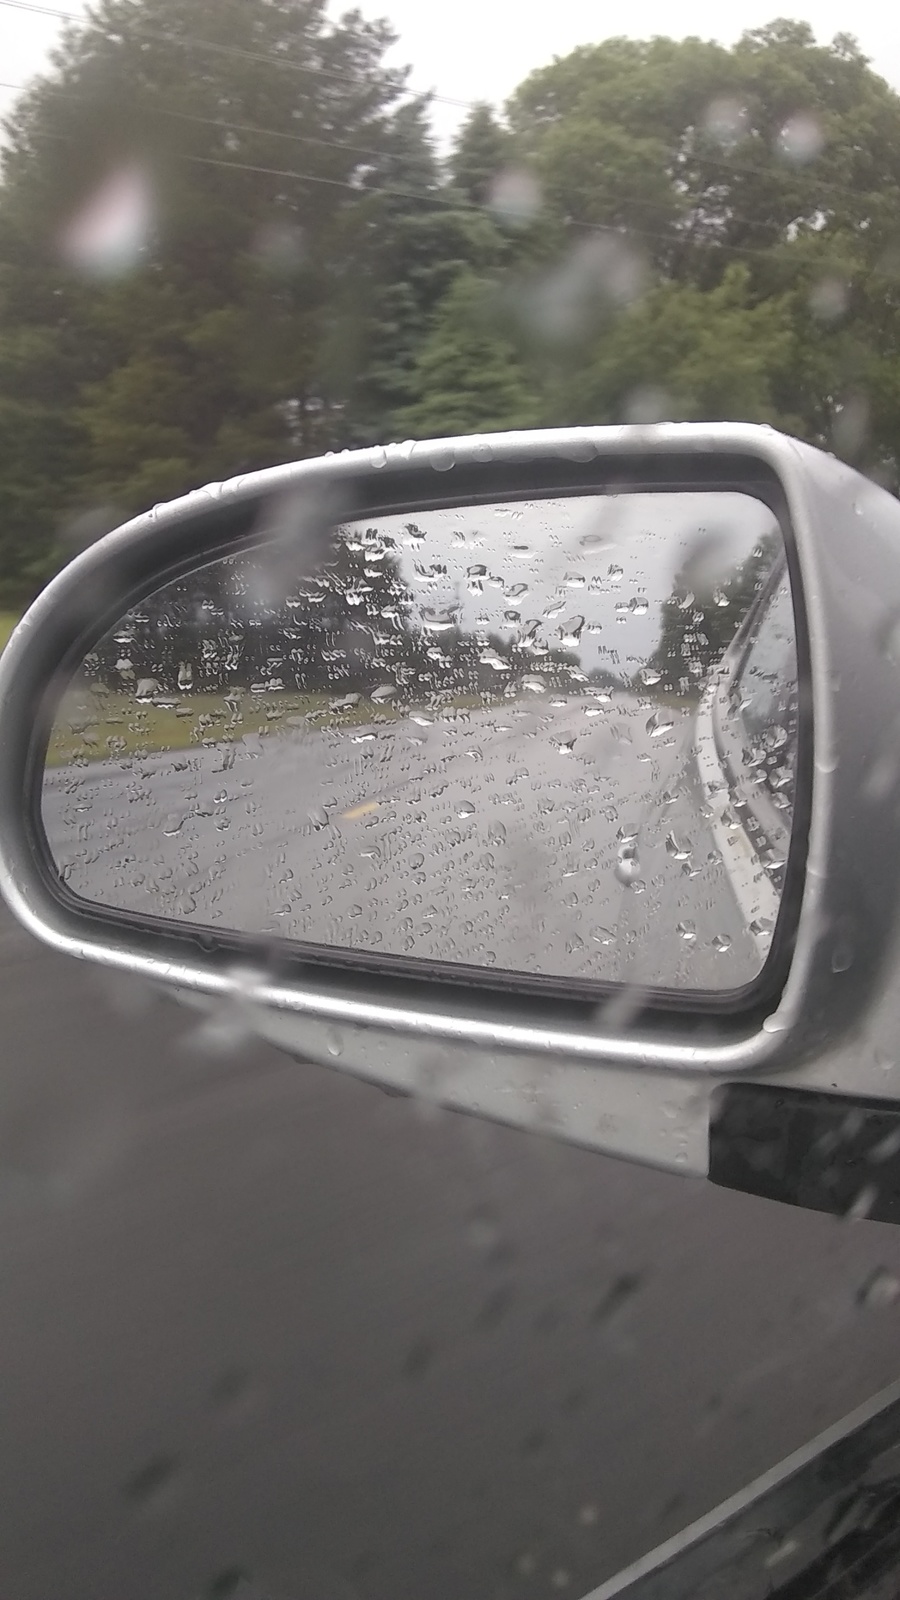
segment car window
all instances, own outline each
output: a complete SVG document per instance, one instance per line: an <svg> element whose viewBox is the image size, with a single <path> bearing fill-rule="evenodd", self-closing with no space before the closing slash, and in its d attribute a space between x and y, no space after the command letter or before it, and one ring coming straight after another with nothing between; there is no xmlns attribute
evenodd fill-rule
<svg viewBox="0 0 900 1600"><path fill-rule="evenodd" d="M646 1069L641 999L654 983L720 998L765 970L788 868L798 769L798 660L789 581L773 568L767 505L738 551L722 508L695 506L662 570L658 494L624 516L616 483L591 526L548 513L535 534L508 496L456 517L453 440L534 428L566 428L572 466L594 461L585 428L614 425L634 450L657 423L763 424L835 456L896 497L900 430L900 73L893 36L864 11L767 20L753 9L611 12L586 0L522 11L501 0L360 0L360 8L293 0L0 0L0 644L64 565L112 529L181 495L230 506L207 488L288 462L371 448L374 475L432 438L438 524L453 554L388 509L383 519L416 606L416 656L400 659L405 598L374 524L340 504L328 512L346 530L343 588L285 568L283 527L266 526L270 561L246 569L241 617L185 580L174 631L140 598L111 631L103 585L82 594L90 706L66 704L46 772L44 828L72 897L102 875L115 910L137 918L156 890L205 936L236 883L263 955L231 970L221 1006L171 1003L142 981L42 949L0 908L0 1296L3 1308L0 1594L12 1600L291 1600L539 1600L587 1595L898 1377L900 1238L884 1225L799 1210L563 1143L541 1060L528 1061L530 1131L444 1110L440 1090L456 1073L491 1069L502 1118L507 1058L487 1029L477 1051L425 1051L415 1094L386 1094L347 1067L347 1040L329 1026L317 1059L259 1042L258 989L283 977L279 928L356 953L383 933L372 907L381 895L395 959L418 954L578 981L578 1024L595 1031L611 1018L586 981L625 976L611 1013ZM260 772L289 767L293 786L266 880L258 865ZM885 1034L822 1044L899 1071L896 1018ZM628 1123L613 1071L593 1131ZM672 1149L682 1134L683 1103L666 1089L660 1123ZM552 1009L520 984L510 1005L544 1028ZM364 618L374 651L364 684L348 680ZM322 510L311 491L291 526L314 542ZM328 682L308 672L307 633L326 640ZM450 683L448 634L469 649L467 681ZM884 649L897 653L899 596L885 595ZM711 1008L698 1049L736 1036ZM773 1585L791 1554L790 1531L770 1542ZM438 810L443 831L432 871L421 838ZM857 548L851 526L841 558L852 603ZM287 860L292 828L308 853Z"/></svg>

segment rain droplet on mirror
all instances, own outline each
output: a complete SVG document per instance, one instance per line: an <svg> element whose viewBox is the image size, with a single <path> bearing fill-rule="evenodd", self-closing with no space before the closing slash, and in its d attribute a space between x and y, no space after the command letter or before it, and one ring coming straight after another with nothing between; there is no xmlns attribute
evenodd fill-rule
<svg viewBox="0 0 900 1600"><path fill-rule="evenodd" d="M632 887L639 881L641 874L640 865L635 844L622 843L619 849L614 871L617 879L623 886Z"/></svg>

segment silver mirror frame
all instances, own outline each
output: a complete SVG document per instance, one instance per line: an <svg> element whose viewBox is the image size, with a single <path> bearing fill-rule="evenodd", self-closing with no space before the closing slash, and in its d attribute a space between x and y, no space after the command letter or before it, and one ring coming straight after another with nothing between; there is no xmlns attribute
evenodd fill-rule
<svg viewBox="0 0 900 1600"><path fill-rule="evenodd" d="M18 626L0 660L0 890L20 922L55 949L200 997L235 997L238 969L253 957L248 944L208 946L196 930L179 933L80 903L48 870L38 811L42 761L53 705L76 659L132 602L178 573L260 541L259 510L277 492L300 492L331 517L407 511L505 496L574 493L597 487L755 487L782 519L806 678L808 824L794 828L805 852L789 966L778 992L737 1014L643 1004L639 995L596 1008L419 980L381 982L370 973L320 967L281 973L276 959L253 989L253 1007L284 1035L293 1018L313 1041L325 1024L423 1046L467 1047L506 1060L679 1075L694 1082L794 1066L858 1026L882 979L900 907L900 857L894 833L900 805L900 652L891 641L900 598L900 505L851 469L768 428L741 424L675 424L646 427L547 430L443 440L346 453L274 468L206 488L132 520L78 556L41 594Z"/></svg>

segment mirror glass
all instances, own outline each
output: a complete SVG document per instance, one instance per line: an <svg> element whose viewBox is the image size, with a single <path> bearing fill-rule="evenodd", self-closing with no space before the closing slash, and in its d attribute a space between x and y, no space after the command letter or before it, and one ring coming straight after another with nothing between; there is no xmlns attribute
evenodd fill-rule
<svg viewBox="0 0 900 1600"><path fill-rule="evenodd" d="M619 980L686 990L731 990L752 983L765 963L779 907L792 820L797 724L797 670L793 613L780 526L766 505L742 492L605 493L434 510L335 525L319 540L283 537L169 583L131 611L91 651L59 702L43 780L43 820L51 852L71 891L102 906L347 952L566 980L574 987Z"/></svg>

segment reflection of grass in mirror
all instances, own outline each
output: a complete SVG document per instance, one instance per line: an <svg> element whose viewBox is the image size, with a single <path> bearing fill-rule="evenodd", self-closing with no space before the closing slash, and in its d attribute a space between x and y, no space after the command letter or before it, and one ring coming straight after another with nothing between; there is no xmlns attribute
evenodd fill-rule
<svg viewBox="0 0 900 1600"><path fill-rule="evenodd" d="M284 691L257 696L245 690L226 696L219 693L192 693L160 703L138 700L133 696L85 686L68 691L58 708L47 754L47 767L61 766L76 759L95 761L141 753L177 752L215 744L239 742L245 735L291 733L395 722L419 709L429 712L471 709L483 703L475 697L458 696L440 707L423 703L377 703L363 697L342 711L334 708L340 695Z"/></svg>
<svg viewBox="0 0 900 1600"><path fill-rule="evenodd" d="M9 638L19 619L18 614L11 612L0 611L0 650L3 649Z"/></svg>

